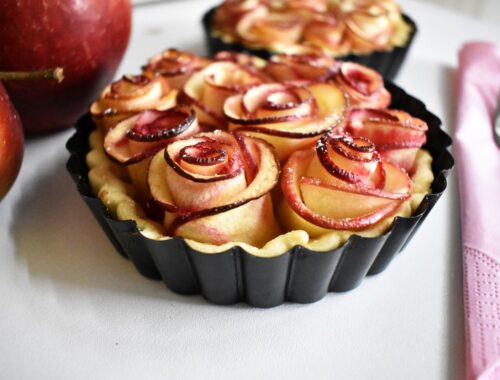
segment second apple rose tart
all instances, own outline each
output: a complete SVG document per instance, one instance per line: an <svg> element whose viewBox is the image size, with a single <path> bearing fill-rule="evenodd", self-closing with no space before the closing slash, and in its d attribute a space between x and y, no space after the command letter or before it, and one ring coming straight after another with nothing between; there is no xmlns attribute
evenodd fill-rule
<svg viewBox="0 0 500 380"><path fill-rule="evenodd" d="M315 51L281 54L268 61L239 53L223 52L210 59L198 57L191 53L170 49L152 58L138 75L125 76L106 87L77 125L77 132L67 144L71 155L68 166L82 196L118 251L132 260L140 272L149 278L162 278L170 289L183 294L202 293L211 303L227 304L242 301L261 307L275 306L285 301L314 302L330 291L345 291L356 287L367 273L379 273L405 245L446 187L445 175L454 163L446 148L452 142L440 128L440 121L417 100L381 78L375 71L355 63L341 62ZM313 10L322 3L309 2Z"/></svg>
<svg viewBox="0 0 500 380"><path fill-rule="evenodd" d="M407 16L402 14L399 5L393 0L226 0L207 12L202 20L208 45L212 54L222 50L246 52L267 58L275 54L287 53L299 49L316 49L328 56L344 60L360 62L377 70L386 78L391 79L396 75L407 53L417 29L415 23Z"/></svg>

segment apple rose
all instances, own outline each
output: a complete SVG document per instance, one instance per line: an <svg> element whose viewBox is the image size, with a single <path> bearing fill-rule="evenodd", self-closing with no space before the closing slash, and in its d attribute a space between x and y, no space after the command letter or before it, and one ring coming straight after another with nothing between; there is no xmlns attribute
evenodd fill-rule
<svg viewBox="0 0 500 380"><path fill-rule="evenodd" d="M323 54L316 48L304 48L300 50L297 48L293 50L289 49L284 53L272 56L264 70L278 82L305 80L319 82L326 81L332 77L338 69L339 64L334 59Z"/></svg>
<svg viewBox="0 0 500 380"><path fill-rule="evenodd" d="M334 78L335 82L341 86L348 94L351 108L373 108L380 109L387 108L391 101L391 94L384 86L384 82L380 74L374 70L365 66L351 62L345 62L341 64Z"/></svg>
<svg viewBox="0 0 500 380"><path fill-rule="evenodd" d="M202 70L192 75L190 79L186 82L181 95L182 102L192 105L196 112L201 123L212 125L223 129L227 123L223 115L223 105L226 99L233 95L244 92L249 88L265 82L267 79L262 73L248 66L244 66L230 61L222 61L220 62L214 62Z"/></svg>
<svg viewBox="0 0 500 380"><path fill-rule="evenodd" d="M364 1L351 10L342 14L346 25L346 35L349 40L354 51L360 53L370 52L374 50L387 50L392 46L390 42L395 29L389 10L384 6L372 1Z"/></svg>
<svg viewBox="0 0 500 380"><path fill-rule="evenodd" d="M350 43L345 37L346 26L342 17L336 12L331 11L323 14L316 14L310 21L304 29L303 40L312 45L320 48L326 51L331 55L346 55L350 48Z"/></svg>
<svg viewBox="0 0 500 380"><path fill-rule="evenodd" d="M285 10L286 11L299 11L311 13L321 12L325 12L327 9L327 0L274 0L276 1L270 0L269 3L276 8Z"/></svg>
<svg viewBox="0 0 500 380"><path fill-rule="evenodd" d="M265 68L267 64L267 61L263 59L253 55L242 53L230 51L220 51L213 56L214 61L229 61L242 66L247 67L253 70L261 70Z"/></svg>
<svg viewBox="0 0 500 380"><path fill-rule="evenodd" d="M241 42L248 46L256 48L264 47L271 50L280 51L285 47L296 43L300 40L303 30L306 21L299 15L291 13L270 12L267 8L258 8L242 17L236 26L236 32Z"/></svg>
<svg viewBox="0 0 500 380"><path fill-rule="evenodd" d="M237 24L241 19L244 16L248 13L257 9L265 8L259 0L225 0L215 11L213 19L214 30L222 34L226 38L229 36L236 37L235 30Z"/></svg>
<svg viewBox="0 0 500 380"><path fill-rule="evenodd" d="M412 116L405 111L395 110L360 109L351 111L348 121L345 127L346 132L356 137L364 137L369 139L373 142L384 159L388 160L398 165L411 174L417 152L426 142L426 134L428 127L426 123L422 120Z"/></svg>
<svg viewBox="0 0 500 380"><path fill-rule="evenodd" d="M151 157L170 143L175 140L192 136L200 130L194 111L186 107L176 107L163 111L147 110L124 120L117 124L115 128L109 130L104 138L104 150L111 159L119 163L127 165L127 170L132 181L140 191L140 196L143 200L148 198L147 181L147 169Z"/></svg>
<svg viewBox="0 0 500 380"><path fill-rule="evenodd" d="M284 167L281 182L284 197L281 209L282 219L287 228L305 230L314 238L332 230L341 230L356 231L370 228L395 212L411 195L411 181L405 171L380 157L373 143L363 138L354 138L344 135L330 133L323 136L314 147L293 153Z"/></svg>
<svg viewBox="0 0 500 380"><path fill-rule="evenodd" d="M144 110L149 109L163 110L173 107L176 103L177 91L171 89L167 81L161 77L149 78L143 75L126 75L106 87L101 94L100 98L90 105L90 112L96 125L103 129L105 133L119 122Z"/></svg>
<svg viewBox="0 0 500 380"><path fill-rule="evenodd" d="M208 64L208 60L195 55L189 52L184 51L180 51L176 49L168 49L152 57L146 65L142 67L144 76L153 77L157 75L160 75L166 79L171 87L175 89L181 89L186 81L191 75L193 73L201 69Z"/></svg>
<svg viewBox="0 0 500 380"><path fill-rule="evenodd" d="M180 236L200 242L220 245L227 242L243 242L260 247L281 232L274 218L270 190L277 184L279 176L279 165L272 147L262 140L236 134L219 131L199 134L191 138L173 142L164 150L155 155L149 168L148 180L152 196L156 204L165 211L164 223L171 236Z"/></svg>
<svg viewBox="0 0 500 380"><path fill-rule="evenodd" d="M346 95L338 86L332 83L312 83L304 82L283 84L276 83L264 84L250 89L245 93L229 97L224 105L224 113L229 122L229 130L233 130L265 139L275 147L280 161L284 160L294 151L314 142L321 135L340 125L348 108Z"/></svg>

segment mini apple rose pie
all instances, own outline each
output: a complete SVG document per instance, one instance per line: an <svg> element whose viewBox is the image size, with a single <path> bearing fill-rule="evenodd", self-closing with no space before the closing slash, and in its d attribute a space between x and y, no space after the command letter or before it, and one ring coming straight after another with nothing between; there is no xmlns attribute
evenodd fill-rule
<svg viewBox="0 0 500 380"><path fill-rule="evenodd" d="M262 85L251 88L245 93L228 98L224 105L224 113L229 122L229 130L235 131L262 138L272 144L276 149L278 157L282 163L292 152L315 142L320 136L341 124L348 109L348 103L345 94L336 84L329 83L291 82L285 84L275 83Z"/></svg>
<svg viewBox="0 0 500 380"><path fill-rule="evenodd" d="M223 106L226 99L231 96L236 94L245 92L249 88L268 81L268 78L260 71L248 65L243 65L229 61L218 61L212 63L202 70L192 75L185 85L181 97L183 103L190 104L196 111L200 122L221 128L225 127L227 123L223 115Z"/></svg>
<svg viewBox="0 0 500 380"><path fill-rule="evenodd" d="M407 200L411 197L411 181L406 172L397 166L381 158L373 143L366 139L332 133L323 136L314 147L293 153L284 167L281 184L284 196L281 219L288 229L301 229L307 231L312 237L319 237L333 230L346 231L358 231L372 228L394 213ZM375 232L378 234L384 230Z"/></svg>
<svg viewBox="0 0 500 380"><path fill-rule="evenodd" d="M164 110L173 107L176 103L177 91L173 90L165 79L161 77L156 77L150 78L143 75L125 75L120 79L107 86L103 91L99 99L92 103L90 110L92 116L95 123L105 132L115 127L117 123L146 109Z"/></svg>
<svg viewBox="0 0 500 380"><path fill-rule="evenodd" d="M141 273L152 278L162 278L171 290L184 294L201 294L211 302L225 304L241 301L260 307L275 306L286 301L314 302L330 291L344 291L355 288L367 273L380 273L409 240L446 187L446 174L454 164L447 148L450 138L439 127L440 121L420 102L370 70L353 63L341 63L311 47L295 46L267 63L244 54L231 52L220 53L201 69L194 69L181 80L186 80L177 100L165 76L158 72L140 76L127 76L107 87L91 108L94 112L77 121L77 134L66 144L72 155L67 165L84 200L119 251L131 259ZM322 1L306 2L263 0L257 4L290 11L300 17ZM104 120L110 128L105 129L96 126ZM397 109L385 109L389 102Z"/></svg>
<svg viewBox="0 0 500 380"><path fill-rule="evenodd" d="M160 75L166 79L171 87L172 88L177 90L181 89L188 78L195 72L200 70L210 62L206 59L199 57L192 53L175 49L168 49L151 58L142 68L144 75L151 78L157 75Z"/></svg>
<svg viewBox="0 0 500 380"><path fill-rule="evenodd" d="M415 24L407 17L402 15L399 6L392 0L316 0L306 1L284 0L248 1L226 0L219 6L206 13L203 19L207 39L211 54L222 50L247 51L265 58L275 54L285 53L290 47L296 46L313 47L319 49L328 56L343 60L356 61L367 65L381 72L384 77L392 78L399 68L405 56L416 30Z"/></svg>
<svg viewBox="0 0 500 380"><path fill-rule="evenodd" d="M219 245L229 242L241 242L260 247L279 234L280 230L274 218L270 191L277 184L279 176L279 164L275 156L273 147L261 140L238 134L232 135L222 131L199 134L188 139L175 141L164 150L155 155L149 168L148 180L152 196L157 205L165 211L164 224L170 236L179 236L199 242Z"/></svg>

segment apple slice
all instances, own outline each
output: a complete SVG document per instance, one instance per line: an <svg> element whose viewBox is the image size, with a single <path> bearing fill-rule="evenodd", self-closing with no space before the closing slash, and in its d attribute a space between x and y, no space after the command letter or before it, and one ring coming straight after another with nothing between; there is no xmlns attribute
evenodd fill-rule
<svg viewBox="0 0 500 380"><path fill-rule="evenodd" d="M152 78L157 75L160 75L165 78L173 89L181 89L186 81L194 72L198 71L210 63L208 59L204 59L192 53L175 49L168 49L150 58L148 63L142 67L143 73L147 77Z"/></svg>
<svg viewBox="0 0 500 380"><path fill-rule="evenodd" d="M232 210L267 195L279 180L279 166L273 148L264 141L241 135L236 136L220 131L203 133L189 139L176 141L154 157L150 165L148 179L152 197L169 213L165 223L174 235L177 229L190 222ZM244 174L247 169L256 171L248 175ZM251 161L247 161L250 155Z"/></svg>
<svg viewBox="0 0 500 380"><path fill-rule="evenodd" d="M260 70L265 68L267 64L267 61L259 57L253 55L231 51L220 51L214 55L213 60L216 61L227 61L249 68L253 70Z"/></svg>
<svg viewBox="0 0 500 380"><path fill-rule="evenodd" d="M104 139L104 149L107 155L112 159L123 164L130 164L138 162L153 155L157 152L176 139L190 136L198 132L199 128L194 111L185 107L176 107L163 111L149 110L143 111L137 115L124 120L118 124L114 129L109 130Z"/></svg>
<svg viewBox="0 0 500 380"><path fill-rule="evenodd" d="M291 13L272 12L267 8L262 8L258 8L244 15L239 21L236 26L236 34L246 45L271 47L279 45L289 46L298 42L300 38L306 21L299 15Z"/></svg>
<svg viewBox="0 0 500 380"><path fill-rule="evenodd" d="M373 108L380 109L387 108L391 101L391 95L387 89L385 89L383 79L379 73L365 66L351 62L345 62L341 64L336 76L334 78L335 82L339 84L349 95L350 104L352 108Z"/></svg>
<svg viewBox="0 0 500 380"><path fill-rule="evenodd" d="M385 110L362 109L351 111L348 122L345 127L346 132L354 136L367 138L374 142L382 157L400 166L410 172L418 150L426 141L426 133L428 129L427 125L423 120L413 117L406 112L398 110Z"/></svg>
<svg viewBox="0 0 500 380"><path fill-rule="evenodd" d="M305 230L313 234L317 232L316 227L338 230L361 230L372 226L391 214L411 195L410 189L411 181L404 171L389 163L383 162L387 178L383 188L368 187L358 183L351 183L340 180L336 177L328 178L317 178L311 175L311 162L316 156L316 149L310 148L292 154L284 167L281 183L285 201L288 205L300 218L293 218L292 223L297 223L293 228ZM301 218L313 225L311 229L308 223L300 223Z"/></svg>
<svg viewBox="0 0 500 380"><path fill-rule="evenodd" d="M181 98L182 102L193 106L197 113L200 122L210 124L223 129L227 125L222 111L225 100L229 97L238 93L242 93L251 87L262 83L267 80L264 75L250 68L228 61L221 61L212 63L204 69L192 75L185 85L182 92Z"/></svg>
<svg viewBox="0 0 500 380"><path fill-rule="evenodd" d="M383 188L385 181L385 172L379 154L375 149L375 145L369 140L362 138L353 138L343 135L336 135L330 133L322 136L316 145L316 151L318 160L324 169L324 174L319 176L329 178L333 176L348 183L355 184L361 184L368 187L378 189ZM315 170L317 176L321 171Z"/></svg>
<svg viewBox="0 0 500 380"><path fill-rule="evenodd" d="M310 22L305 26L303 37L305 42L328 52L333 55L344 55L349 49L349 43L344 37L346 27L341 15L335 12L329 12L324 14L315 14Z"/></svg>
<svg viewBox="0 0 500 380"><path fill-rule="evenodd" d="M105 133L110 129L115 127L119 122L147 109L163 110L174 107L176 104L177 91L171 89L166 80L160 76L153 78L149 78L143 75L136 76L125 76L121 79L107 86L102 93L99 99L92 103L90 107L90 112L95 123L102 128Z"/></svg>
<svg viewBox="0 0 500 380"><path fill-rule="evenodd" d="M381 50L388 49L389 41L394 29L394 26L390 19L388 10L382 6L371 2L364 7L361 7L344 14L344 19L347 27L346 33L352 44L353 49L359 52L367 52L375 50Z"/></svg>
<svg viewBox="0 0 500 380"><path fill-rule="evenodd" d="M244 15L259 8L265 8L265 6L258 1L254 0L244 0L240 1L224 1L216 10L213 17L213 23L214 31L224 34L224 37L235 35L235 27Z"/></svg>
<svg viewBox="0 0 500 380"><path fill-rule="evenodd" d="M268 64L265 69L266 72L279 82L302 80L321 82L329 80L334 75L338 68L338 64L334 59L323 54L319 51L310 48L310 51L292 53L293 50L289 50L291 53L275 55L271 57Z"/></svg>
<svg viewBox="0 0 500 380"><path fill-rule="evenodd" d="M275 146L280 161L285 160L291 151L302 148L314 142L314 138L331 130L343 122L348 106L346 94L336 85L331 83L292 82L285 84L265 84L251 88L246 93L233 96L227 99L224 105L224 114L230 123L228 129L265 139Z"/></svg>

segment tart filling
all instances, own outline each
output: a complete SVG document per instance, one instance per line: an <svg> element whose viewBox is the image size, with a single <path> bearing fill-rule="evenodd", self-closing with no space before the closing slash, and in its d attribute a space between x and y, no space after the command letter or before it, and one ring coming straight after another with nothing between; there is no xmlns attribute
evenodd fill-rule
<svg viewBox="0 0 500 380"><path fill-rule="evenodd" d="M292 64L298 62L303 72L310 73L331 63L330 77L322 80L295 80L276 83L267 70L270 65L245 55L228 53L220 56L188 77L181 91L181 95L166 107L144 102L142 107L129 107L129 101L149 94L152 89L170 88L161 75L124 78L107 87L97 103L117 99L113 106L133 114L124 119L92 132L87 162L92 189L108 208L111 215L118 220L135 220L142 234L157 241L181 235L192 248L207 253L221 252L238 245L253 255L264 257L277 256L298 245L317 251L336 249L352 235L375 236L382 234L389 228L396 216L410 216L417 208L433 181L430 154L420 148L426 141L427 124L403 111L350 106L350 86L360 93L378 93L379 99L385 99L383 84L364 72L362 67L348 67L344 70L327 57L317 57L308 62L305 56L292 58ZM336 79L339 75L346 81L340 84Z"/></svg>

